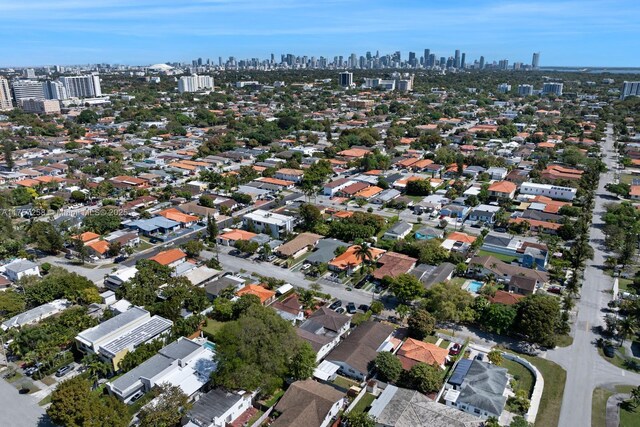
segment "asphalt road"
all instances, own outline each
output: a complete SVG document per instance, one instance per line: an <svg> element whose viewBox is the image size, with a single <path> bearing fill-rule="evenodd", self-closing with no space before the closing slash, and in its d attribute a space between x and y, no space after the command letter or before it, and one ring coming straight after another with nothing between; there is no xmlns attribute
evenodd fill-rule
<svg viewBox="0 0 640 427"><path fill-rule="evenodd" d="M36 399L32 396L18 394L18 390L4 380L0 380L0 424L4 427L37 427L53 426L46 416L44 409L38 405Z"/></svg>
<svg viewBox="0 0 640 427"><path fill-rule="evenodd" d="M604 153L608 154L604 159L610 171L601 175L595 201L593 220L590 231L590 242L594 250L594 259L588 263L584 273L584 280L580 298L577 302L577 317L574 330L574 340L571 346L548 351L547 358L561 365L567 372L567 377L560 416L559 427L583 427L591 425L592 392L596 387L607 384L625 384L636 385L640 384L640 375L616 367L604 359L598 354L595 342L598 337L597 328L602 325L605 314L602 310L611 299L610 291L614 280L603 272L602 267L607 254L601 249L601 243L604 236L600 228L603 224L602 215L605 211L605 205L612 201L602 196L608 194L603 187L614 179L614 155L610 152L613 148L613 137L609 125Z"/></svg>
<svg viewBox="0 0 640 427"><path fill-rule="evenodd" d="M219 256L219 260L225 271L239 272L240 270L282 280L295 286L309 289L314 282L307 280L301 272L288 269L284 269L267 262L256 262L250 259L246 259L230 255L226 252L229 248L220 247ZM347 291L344 285L340 284L330 285L321 284L321 292L327 293L338 299L342 300L345 306L347 302L353 302L357 305L364 304L370 305L372 301L372 292L355 289L351 291ZM208 251L202 251L201 256L208 259L215 257L215 253Z"/></svg>

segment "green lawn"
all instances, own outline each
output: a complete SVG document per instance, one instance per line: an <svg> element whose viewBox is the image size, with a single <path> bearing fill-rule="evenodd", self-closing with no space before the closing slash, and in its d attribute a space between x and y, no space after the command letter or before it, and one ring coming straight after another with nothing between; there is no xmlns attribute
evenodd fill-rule
<svg viewBox="0 0 640 427"><path fill-rule="evenodd" d="M366 393L355 406L352 410L351 412L356 413L366 412L365 411L372 403L375 399L375 396L369 393Z"/></svg>
<svg viewBox="0 0 640 427"><path fill-rule="evenodd" d="M606 403L609 397L617 392L622 393L627 393L634 387L630 386L621 386L619 385L615 387L615 391L604 388L597 388L593 391L592 402L592 410L591 423L592 427L606 427ZM640 426L640 410L632 411L626 407L621 410L621 420L620 427L636 427Z"/></svg>
<svg viewBox="0 0 640 427"><path fill-rule="evenodd" d="M459 287L461 287L467 279L463 277L453 277L449 282L450 284L455 285Z"/></svg>
<svg viewBox="0 0 640 427"><path fill-rule="evenodd" d="M623 183L630 185L631 185L633 180L634 176L630 174L626 174L624 173L620 175L620 182Z"/></svg>
<svg viewBox="0 0 640 427"><path fill-rule="evenodd" d="M360 385L356 382L345 377L338 375L333 382L336 385L345 389L348 389L353 386L358 386Z"/></svg>
<svg viewBox="0 0 640 427"><path fill-rule="evenodd" d="M619 283L618 281L620 291L628 291L629 289L629 285L633 283L633 280L621 278L619 278Z"/></svg>
<svg viewBox="0 0 640 427"><path fill-rule="evenodd" d="M558 423L563 396L566 378L566 371L556 364L548 360L536 357L518 354L518 356L529 361L540 371L545 381L545 383L536 420L534 427L541 427L558 426Z"/></svg>
<svg viewBox="0 0 640 427"><path fill-rule="evenodd" d="M514 391L521 390L526 390L530 397L533 390L534 381L534 377L530 370L521 364L517 362L505 359L504 359L501 367L508 369L509 374L513 376L517 383L516 387Z"/></svg>
<svg viewBox="0 0 640 427"><path fill-rule="evenodd" d="M211 319L207 319L206 326L202 326L202 331L212 337L215 337L216 333L220 331L225 322L221 322L216 320Z"/></svg>
<svg viewBox="0 0 640 427"><path fill-rule="evenodd" d="M446 340L443 339L441 343L440 342L439 347L446 349L448 348L448 347L451 343L450 341Z"/></svg>
<svg viewBox="0 0 640 427"><path fill-rule="evenodd" d="M247 424L248 426L252 426L264 413L263 411L259 410L248 420Z"/></svg>
<svg viewBox="0 0 640 427"><path fill-rule="evenodd" d="M278 389L268 400L264 401L264 405L268 408L269 408L275 405L278 400L284 395L285 391L281 389Z"/></svg>
<svg viewBox="0 0 640 427"><path fill-rule="evenodd" d="M434 344L437 342L438 338L438 337L434 335L429 335L431 336L426 336L422 341Z"/></svg>
<svg viewBox="0 0 640 427"><path fill-rule="evenodd" d="M598 348L598 352L600 355L602 357L610 363L622 369L628 370L634 372L640 372L640 359L635 359L637 358L621 356L625 354L625 348L619 347L621 348L616 348L616 352L613 358L606 357L603 352L602 348Z"/></svg>
<svg viewBox="0 0 640 427"><path fill-rule="evenodd" d="M39 406L45 406L51 403L51 394L50 394L47 396L38 403Z"/></svg>
<svg viewBox="0 0 640 427"><path fill-rule="evenodd" d="M573 338L569 335L561 335L557 337L556 347L566 347L570 346L573 342Z"/></svg>
<svg viewBox="0 0 640 427"><path fill-rule="evenodd" d="M515 260L517 260L517 257L487 251L483 250L479 250L477 255L480 256L492 256L505 262L510 263Z"/></svg>

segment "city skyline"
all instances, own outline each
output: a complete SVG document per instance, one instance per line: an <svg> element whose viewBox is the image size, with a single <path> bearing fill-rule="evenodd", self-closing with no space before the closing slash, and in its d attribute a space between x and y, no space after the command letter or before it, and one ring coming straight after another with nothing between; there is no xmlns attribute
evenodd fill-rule
<svg viewBox="0 0 640 427"><path fill-rule="evenodd" d="M588 66L629 67L640 66L638 59L631 54L640 35L640 26L628 18L640 13L640 4L627 0L554 1L512 2L485 0L469 5L461 1L452 1L444 5L404 0L390 4L380 1L329 1L311 5L289 0L187 0L176 6L174 2L141 0L132 4L123 0L96 0L88 4L74 0L37 2L2 4L0 10L6 18L0 35L13 43L4 46L0 67L36 66L60 64L113 63L140 65L174 61L185 62L198 57L213 58L234 56L238 58L265 58L274 53L329 57L369 51L392 52L400 50L405 58L411 50L419 55L426 46L439 56L452 57L457 49L466 54L467 64L483 55L488 60L508 59L512 62L531 63L531 52L542 52L541 66Z"/></svg>

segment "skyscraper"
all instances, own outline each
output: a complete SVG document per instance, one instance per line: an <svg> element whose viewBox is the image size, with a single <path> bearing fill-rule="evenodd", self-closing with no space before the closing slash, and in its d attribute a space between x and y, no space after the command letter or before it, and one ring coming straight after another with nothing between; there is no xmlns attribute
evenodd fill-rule
<svg viewBox="0 0 640 427"><path fill-rule="evenodd" d="M640 81L624 81L623 83L623 87L621 93L621 99L624 99L630 96L640 96Z"/></svg>
<svg viewBox="0 0 640 427"><path fill-rule="evenodd" d="M557 96L562 96L563 92L563 83L554 82L550 82L548 83L544 83L542 93L545 94L554 94Z"/></svg>
<svg viewBox="0 0 640 427"><path fill-rule="evenodd" d="M204 89L213 89L214 85L214 81L213 77L209 76L200 76L193 74L195 75L181 77L178 81L178 89L180 93L189 92L195 92Z"/></svg>
<svg viewBox="0 0 640 427"><path fill-rule="evenodd" d="M413 67L415 67L417 62L416 61L416 53L414 52L409 52L409 64Z"/></svg>
<svg viewBox="0 0 640 427"><path fill-rule="evenodd" d="M460 68L464 69L466 64L466 53L462 53L461 59Z"/></svg>
<svg viewBox="0 0 640 427"><path fill-rule="evenodd" d="M44 94L46 99L55 100L63 100L68 98L67 91L63 84L58 81L45 81L44 84Z"/></svg>
<svg viewBox="0 0 640 427"><path fill-rule="evenodd" d="M539 67L539 65L540 53L538 52L534 53L533 52L532 63L532 68L534 69L538 69Z"/></svg>
<svg viewBox="0 0 640 427"><path fill-rule="evenodd" d="M353 84L353 73L345 71L346 72L341 72L339 75L339 82L340 86L347 88L352 86Z"/></svg>
<svg viewBox="0 0 640 427"><path fill-rule="evenodd" d="M12 110L12 105L11 94L9 84L7 79L3 77L0 77L0 111Z"/></svg>
<svg viewBox="0 0 640 427"><path fill-rule="evenodd" d="M431 52L430 54L430 49L424 49L424 66L425 68L431 66L433 65L431 64L430 63L430 58Z"/></svg>
<svg viewBox="0 0 640 427"><path fill-rule="evenodd" d="M12 87L15 101L18 105L21 99L44 99L44 93L43 86L42 82L30 80L14 80L12 83Z"/></svg>
<svg viewBox="0 0 640 427"><path fill-rule="evenodd" d="M102 95L99 76L94 74L93 75L60 77L60 80L64 86L69 97L86 98L98 97Z"/></svg>
<svg viewBox="0 0 640 427"><path fill-rule="evenodd" d="M460 50L458 49L454 51L456 52L455 53L453 65L454 68L460 68L461 61Z"/></svg>

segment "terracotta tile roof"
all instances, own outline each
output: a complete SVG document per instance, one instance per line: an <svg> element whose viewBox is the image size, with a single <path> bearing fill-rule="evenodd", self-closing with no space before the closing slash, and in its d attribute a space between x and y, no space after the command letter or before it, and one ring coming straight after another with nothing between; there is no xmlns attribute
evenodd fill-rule
<svg viewBox="0 0 640 427"><path fill-rule="evenodd" d="M529 223L531 227L547 229L548 230L558 230L563 224L553 223L551 222L532 219L513 218L509 220L509 223L514 223L519 224L525 221Z"/></svg>
<svg viewBox="0 0 640 427"><path fill-rule="evenodd" d="M355 194L356 197L369 198L374 196L379 193L383 191L383 189L379 187L375 186L371 186L369 187L364 189L360 191Z"/></svg>
<svg viewBox="0 0 640 427"><path fill-rule="evenodd" d="M329 264L330 265L342 270L349 268L353 268L360 265L362 262L355 254L356 249L358 245L355 245L350 247L342 254L334 258ZM385 251L381 249L375 248L371 248L372 259L377 260Z"/></svg>
<svg viewBox="0 0 640 427"><path fill-rule="evenodd" d="M102 255L106 253L107 252L109 248L109 244L107 241L103 240L99 240L86 244L86 246L91 248L96 252Z"/></svg>
<svg viewBox="0 0 640 427"><path fill-rule="evenodd" d="M199 218L196 216L186 214L174 208L170 208L162 211L158 213L160 215L168 219L181 223L189 223L198 221Z"/></svg>
<svg viewBox="0 0 640 427"><path fill-rule="evenodd" d="M630 188L630 196L640 196L640 185L632 185Z"/></svg>
<svg viewBox="0 0 640 427"><path fill-rule="evenodd" d="M514 183L507 181L499 181L492 184L488 187L488 191L496 192L500 193L509 194L515 191L517 187Z"/></svg>
<svg viewBox="0 0 640 427"><path fill-rule="evenodd" d="M159 253L153 257L149 258L150 260L158 263L165 266L183 258L186 258L186 254L180 249L175 248L165 251Z"/></svg>
<svg viewBox="0 0 640 427"><path fill-rule="evenodd" d="M82 241L84 243L86 243L99 238L101 236L100 235L93 232L88 231L71 237L74 239L78 239Z"/></svg>
<svg viewBox="0 0 640 427"><path fill-rule="evenodd" d="M262 304L268 301L275 296L275 292L265 288L262 286L254 284L249 284L241 289L235 293L239 296L246 295L253 295L257 296L260 300Z"/></svg>
<svg viewBox="0 0 640 427"><path fill-rule="evenodd" d="M350 149L344 150L337 153L339 156L348 157L363 157L371 152L370 150L357 148L352 148Z"/></svg>
<svg viewBox="0 0 640 427"><path fill-rule="evenodd" d="M243 230L236 229L229 232L224 233L219 235L219 239L236 241L239 240L249 240L257 236L257 234Z"/></svg>
<svg viewBox="0 0 640 427"><path fill-rule="evenodd" d="M274 185L276 185L284 187L288 187L294 185L295 183L291 181L283 180L274 178L266 177L261 177L263 178L259 178L255 181L258 181Z"/></svg>
<svg viewBox="0 0 640 427"><path fill-rule="evenodd" d="M374 271L373 277L380 280L387 276L396 277L401 274L408 273L418 260L406 255L394 252L386 252L378 259L378 263L383 265Z"/></svg>
<svg viewBox="0 0 640 427"><path fill-rule="evenodd" d="M462 232L454 232L445 237L448 240L453 240L458 242L471 244L478 238Z"/></svg>
<svg viewBox="0 0 640 427"><path fill-rule="evenodd" d="M304 171L299 169L284 168L280 168L276 173L287 175L300 176L304 175Z"/></svg>
<svg viewBox="0 0 640 427"><path fill-rule="evenodd" d="M404 369L409 369L414 365L418 363L425 363L429 365L436 365L440 366L445 364L448 356L448 350L440 347L434 344L421 341L412 338L408 338L396 354L400 357Z"/></svg>
<svg viewBox="0 0 640 427"><path fill-rule="evenodd" d="M524 295L516 294L500 290L498 290L493 297L488 298L491 303L497 303L507 305L512 305L516 304L520 300L525 297Z"/></svg>

